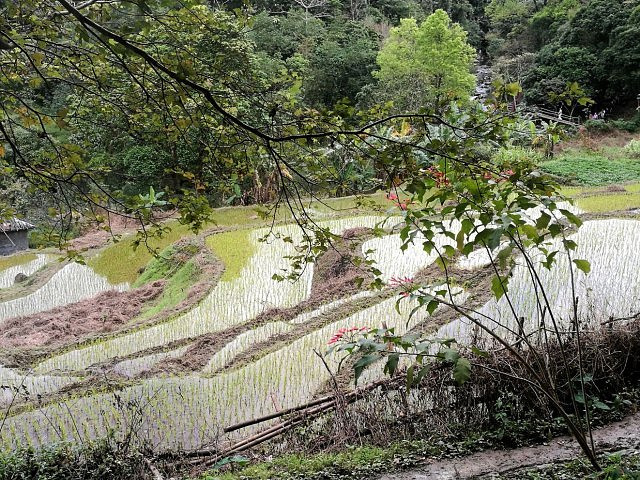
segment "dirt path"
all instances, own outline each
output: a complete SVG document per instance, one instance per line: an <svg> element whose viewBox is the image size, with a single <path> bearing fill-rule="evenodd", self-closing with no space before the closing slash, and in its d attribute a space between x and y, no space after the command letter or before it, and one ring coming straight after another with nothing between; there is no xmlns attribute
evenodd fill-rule
<svg viewBox="0 0 640 480"><path fill-rule="evenodd" d="M449 460L436 461L418 470L381 476L379 480L447 480L468 479L494 473L504 473L519 468L572 460L581 454L575 441L570 437L559 437L545 445L508 450L486 451L461 458ZM594 440L599 451L616 450L640 447L640 413L636 413L620 422L615 423L594 431Z"/></svg>

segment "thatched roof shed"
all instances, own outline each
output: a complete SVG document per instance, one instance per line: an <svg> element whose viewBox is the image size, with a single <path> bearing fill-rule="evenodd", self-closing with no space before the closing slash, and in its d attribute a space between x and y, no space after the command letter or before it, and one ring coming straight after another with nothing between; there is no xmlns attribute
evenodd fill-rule
<svg viewBox="0 0 640 480"><path fill-rule="evenodd" d="M35 226L23 220L13 217L13 218L5 221L0 224L0 231L5 232L16 232L26 230L34 229Z"/></svg>
<svg viewBox="0 0 640 480"><path fill-rule="evenodd" d="M29 245L28 240L28 231L36 227L35 226L23 220L14 217L0 223L0 255L9 255L18 251L27 249Z"/></svg>

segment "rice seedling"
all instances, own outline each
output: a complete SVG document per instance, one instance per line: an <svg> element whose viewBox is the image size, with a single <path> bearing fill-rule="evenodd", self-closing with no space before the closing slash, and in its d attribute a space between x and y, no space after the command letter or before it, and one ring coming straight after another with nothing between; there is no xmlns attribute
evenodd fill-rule
<svg viewBox="0 0 640 480"><path fill-rule="evenodd" d="M35 399L41 395L52 393L62 388L79 380L78 378L74 377L43 375L33 375L31 372L23 373L18 372L12 369L0 366L0 399L0 406L7 406L18 401L24 400Z"/></svg>
<svg viewBox="0 0 640 480"><path fill-rule="evenodd" d="M289 322L292 324L302 324L323 315L328 312L342 305L350 303L360 299L373 296L375 292L367 290L347 297L341 298L329 303L325 304L314 310L300 314Z"/></svg>
<svg viewBox="0 0 640 480"><path fill-rule="evenodd" d="M114 366L113 371L118 374L127 377L134 377L145 371L149 370L163 360L171 358L177 358L183 355L189 347L191 345L187 345L182 347L164 352L147 355L121 361Z"/></svg>
<svg viewBox="0 0 640 480"><path fill-rule="evenodd" d="M235 357L248 350L253 346L257 344L268 340L277 335L291 331L294 327L284 322L273 322L241 334L215 354L204 368L201 373L213 373L221 369L232 362Z"/></svg>
<svg viewBox="0 0 640 480"><path fill-rule="evenodd" d="M0 321L15 317L28 315L52 309L92 297L102 292L113 289L123 291L129 288L128 284L111 285L105 278L98 275L89 267L75 263L70 263L54 274L48 282L31 294L8 301L0 303Z"/></svg>
<svg viewBox="0 0 640 480"><path fill-rule="evenodd" d="M20 273L29 276L36 272L50 261L50 256L45 254L28 254L21 257L27 261L14 265L8 266L4 269L0 269L0 288L7 288L13 285L16 276Z"/></svg>
<svg viewBox="0 0 640 480"><path fill-rule="evenodd" d="M331 336L341 328L361 327L385 319L388 326L400 334L424 319L418 315L407 323L407 315L412 305L406 302L396 312L396 301L393 297L307 335L243 368L210 378L192 375L182 377L152 378L119 392L120 403L143 402L145 406L142 433L158 448L195 448L216 439L223 425L252 418L278 409L291 407L308 400L330 377L321 360L312 351L324 352ZM21 444L41 444L65 439L79 441L98 436L111 427L120 425L127 420L114 405L113 396L105 393L73 399L61 404L48 405L39 410L20 414L6 419L7 427L2 433L2 440L6 446ZM330 368L335 371L339 359L330 355L326 360ZM75 430L73 423L84 425L88 433Z"/></svg>
<svg viewBox="0 0 640 480"><path fill-rule="evenodd" d="M274 274L289 268L289 260L285 257L296 253L294 243L301 241L301 232L297 226L288 225L274 228L254 230L250 235L255 247L255 254L249 259L240 276L230 281L221 281L201 303L185 314L167 322L145 328L114 338L68 352L49 359L36 366L36 371L43 373L54 370L81 370L92 364L105 361L111 358L128 356L140 351L161 346L176 341L224 330L252 319L262 312L272 308L290 308L309 297L313 272L312 266L308 267L295 282L286 281L278 282L272 278ZM321 224L336 232L355 227L373 227L380 221L380 217L371 216L327 221ZM287 237L292 238L294 244L283 241ZM258 240L270 234L266 241Z"/></svg>
<svg viewBox="0 0 640 480"><path fill-rule="evenodd" d="M31 262L36 259L37 255L33 253L20 253L0 258L0 273L7 269L11 267L17 266L24 265Z"/></svg>
<svg viewBox="0 0 640 480"><path fill-rule="evenodd" d="M18 445L39 445L63 440L78 441L99 437L111 429L125 429L133 405L139 405L142 424L140 435L158 449L191 449L221 441L222 426L298 405L311 399L330 379L330 373L313 351L324 352L331 336L341 329L375 327L384 322L399 335L429 319L422 310L408 321L408 313L414 305L410 298L400 303L400 310L396 311L396 297L381 301L308 334L244 366L228 371L223 368L257 344L316 318L352 301L373 296L371 292L362 292L321 306L313 311L303 313L288 323L278 322L267 324L236 337L213 356L201 373L182 376L161 376L145 379L114 394L96 392L8 417L0 441L8 448ZM44 374L57 370L80 371L94 364L207 333L218 332L250 320L268 308L295 306L309 296L313 268L306 269L297 282L274 282L272 275L289 264L285 257L295 251L291 244L273 236L266 242L257 241L269 231L261 229L249 233L254 253L236 278L220 282L203 302L188 313L167 322L131 332L47 359L36 367L36 373ZM640 222L629 220L588 221L573 237L579 247L573 258L584 258L592 262L590 275L577 274L580 319L607 320L611 315L624 317L640 310L640 284L636 279L640 259L634 252L640 236ZM399 236L391 235L367 243L364 249L375 248L379 267L386 278L411 276L435 260L425 253L419 240L402 255L397 254ZM556 266L550 271L538 269L558 318L570 329L571 290L566 286L571 263L559 253ZM538 332L543 318L537 307L527 270L517 265L509 284L509 294L519 317L527 319L523 328L532 333ZM132 377L165 359L182 355L188 346L122 361L115 367L119 373ZM477 332L469 322L459 319L440 328L433 336L473 343ZM481 307L480 312L497 320L504 325L488 324L492 329L517 328L504 297ZM374 226L380 219L375 216L356 219L343 219L322 223L337 232L358 226ZM469 269L487 264L488 252L476 251L460 262ZM275 227L274 234L300 241L300 231L294 226ZM359 380L360 385L382 377L381 365L366 370ZM336 354L325 358L330 369L335 372L340 358ZM456 288L456 303L463 304L469 293ZM540 213L527 212L533 221Z"/></svg>
<svg viewBox="0 0 640 480"><path fill-rule="evenodd" d="M221 280L226 281L230 281L238 277L241 273L247 262L253 255L255 251L255 246L251 239L251 234L250 230L235 230L237 231L225 232L210 236L206 241L207 245L216 256L222 260L225 268Z"/></svg>
<svg viewBox="0 0 640 480"><path fill-rule="evenodd" d="M435 249L430 253L426 252L423 245L427 240L418 234L403 252L400 248L404 244L399 234L392 234L366 241L362 246L363 253L370 259L375 261L375 267L382 271L381 279L387 283L392 277L412 277L420 270L432 264L439 255ZM436 233L432 241L434 246L439 249L445 245L454 243L451 239L441 234Z"/></svg>
<svg viewBox="0 0 640 480"><path fill-rule="evenodd" d="M572 238L579 245L572 258L587 259L592 266L589 275L579 272L564 254L559 254L553 268L548 270L539 265L537 270L555 315L563 330L571 330L572 308L572 292L569 284L570 268L574 270L576 277L576 294L578 298L578 317L586 329L597 329L600 323L612 317L627 317L640 311L640 284L637 280L637 273L640 268L640 258L636 253L636 246L640 240L640 222L633 220L599 220L586 222ZM541 311L538 305L529 272L524 266L517 266L509 282L508 299L505 295L499 300L491 300L473 316L506 339L514 336L510 332L522 328L528 333L543 334L545 322L550 323L549 312ZM437 335L457 338L470 344L479 333L470 320L461 318L441 328ZM514 307L515 315L511 311L509 300ZM522 325L518 325L518 319L524 319ZM559 242L554 248L561 248Z"/></svg>

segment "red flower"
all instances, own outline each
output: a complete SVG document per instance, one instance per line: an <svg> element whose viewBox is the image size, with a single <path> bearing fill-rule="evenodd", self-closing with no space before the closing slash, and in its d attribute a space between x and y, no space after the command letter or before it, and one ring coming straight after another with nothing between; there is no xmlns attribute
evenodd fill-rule
<svg viewBox="0 0 640 480"><path fill-rule="evenodd" d="M408 284L412 284L414 281L414 279L409 277L392 277L389 281L389 285L392 286L400 286Z"/></svg>
<svg viewBox="0 0 640 480"><path fill-rule="evenodd" d="M387 196L387 199L394 201L398 199L398 197L397 195L393 193L389 193Z"/></svg>
<svg viewBox="0 0 640 480"><path fill-rule="evenodd" d="M349 328L340 328L332 337L328 342L329 345L336 343L342 340L346 334L353 334L361 332L368 330L368 327L353 327Z"/></svg>

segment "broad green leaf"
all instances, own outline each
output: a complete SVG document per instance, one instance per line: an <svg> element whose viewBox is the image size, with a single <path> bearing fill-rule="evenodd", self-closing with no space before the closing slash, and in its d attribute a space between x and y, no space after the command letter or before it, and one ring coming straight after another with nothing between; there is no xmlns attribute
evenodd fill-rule
<svg viewBox="0 0 640 480"><path fill-rule="evenodd" d="M586 260L580 259L574 259L573 262L579 270L580 270L586 274L590 273L591 267L590 263Z"/></svg>
<svg viewBox="0 0 640 480"><path fill-rule="evenodd" d="M502 278L502 279L498 276L493 276L492 282L491 289L496 299L499 300L508 290L507 285L507 281L508 283L507 277Z"/></svg>
<svg viewBox="0 0 640 480"><path fill-rule="evenodd" d="M456 382L461 385L468 381L471 375L471 365L468 359L462 357L457 360L453 372L453 376Z"/></svg>
<svg viewBox="0 0 640 480"><path fill-rule="evenodd" d="M373 354L369 354L362 357L354 364L354 379L356 386L360 376L367 367L375 362L380 358L379 354L375 353Z"/></svg>

